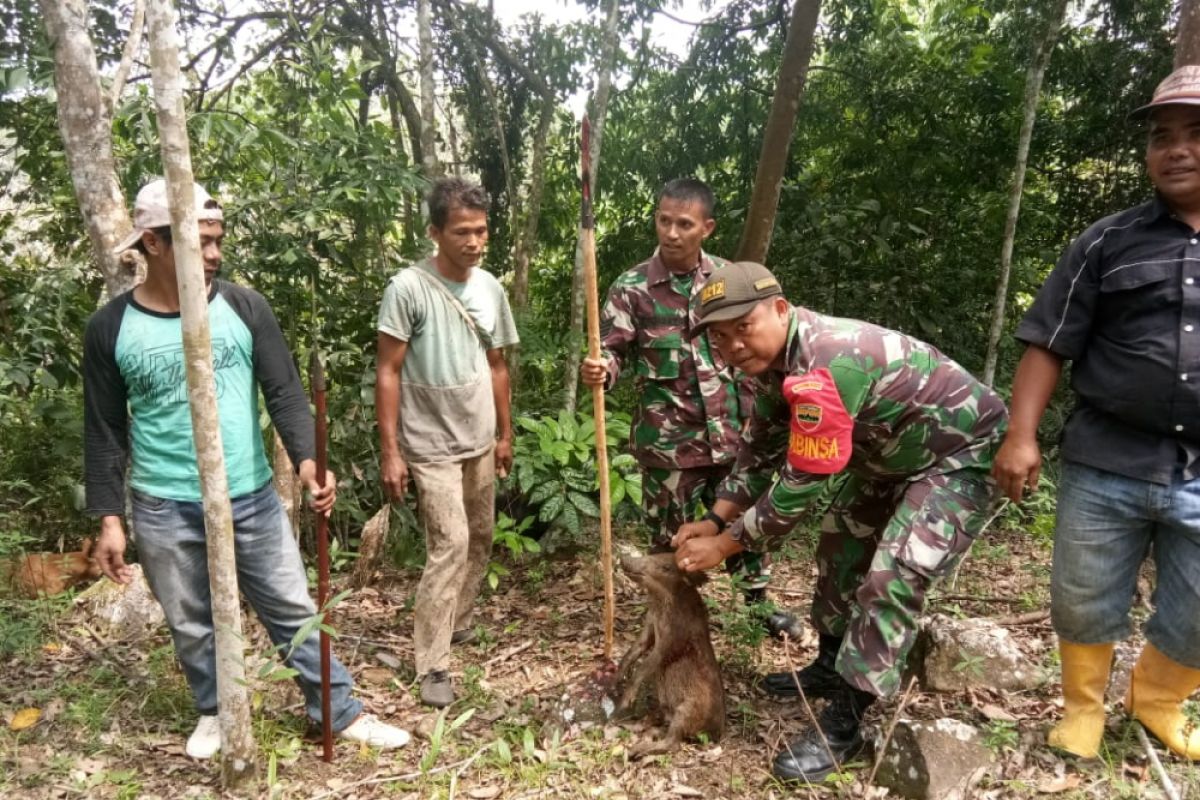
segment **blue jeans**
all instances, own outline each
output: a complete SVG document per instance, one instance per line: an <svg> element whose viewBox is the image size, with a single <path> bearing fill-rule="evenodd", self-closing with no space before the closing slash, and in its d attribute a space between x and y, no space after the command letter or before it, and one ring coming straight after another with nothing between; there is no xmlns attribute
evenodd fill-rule
<svg viewBox="0 0 1200 800"><path fill-rule="evenodd" d="M208 715L217 713L216 662L203 508L201 503L158 498L132 491L134 533L143 570L153 593L163 607L179 658L199 712ZM299 672L295 679L305 697L308 715L319 723L321 718L319 637L314 633L292 650L288 644L301 626L317 612L308 592L304 566L288 520L271 482L257 491L232 500L238 583L275 645L282 645L285 663ZM331 710L333 731L339 731L351 724L363 709L360 702L351 697L352 679L345 667L333 658L331 665Z"/></svg>
<svg viewBox="0 0 1200 800"><path fill-rule="evenodd" d="M1145 626L1146 639L1169 658L1190 668L1200 668L1200 480L1184 480L1178 469L1170 486L1131 478L1072 462L1064 462L1059 488L1051 588L1053 625L1060 638L1083 645L1120 641L1132 631L1129 617L1140 562L1149 554L1153 556L1158 580L1153 595L1154 611Z"/></svg>

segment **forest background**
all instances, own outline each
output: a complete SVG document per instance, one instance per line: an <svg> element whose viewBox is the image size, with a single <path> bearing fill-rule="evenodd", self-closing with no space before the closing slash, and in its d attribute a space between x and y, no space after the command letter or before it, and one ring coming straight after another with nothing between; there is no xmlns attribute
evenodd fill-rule
<svg viewBox="0 0 1200 800"><path fill-rule="evenodd" d="M180 6L196 177L224 202L229 222L224 273L267 295L301 364L316 341L329 361L332 463L342 482L332 528L344 549L353 552L360 527L384 502L377 476L373 402L375 316L383 285L400 266L427 251L419 196L429 174L477 175L494 198L487 266L511 288L523 344L512 354L526 468L515 471L530 512L572 533L594 512L594 476L528 497L559 466L588 469L587 457L566 455L577 431L575 363L582 346L575 261L578 208L578 123L570 108L585 96L605 122L596 179L597 236L601 286L652 252L654 191L666 179L695 174L717 192L717 229L706 249L733 256L744 226L792 7L783 2L706 3L686 45L665 48L649 35L654 19L679 12L659 2L582 2L569 14L525 15L503 25L492 6L433 0L430 18L432 94L422 97L416 4L410 2L187 2ZM835 0L822 5L766 262L779 273L790 298L825 313L862 318L925 338L979 375L984 366L1029 68L1063 3L998 0ZM0 550L51 547L91 529L81 511L81 335L87 317L123 279L91 255L57 119L53 56L38 5L22 0L0 10L0 356ZM997 387L1005 393L1020 347L1006 335L1068 241L1098 217L1145 199L1150 190L1142 169L1143 132L1124 118L1171 68L1176 12L1167 0L1070 3L1040 92L998 350ZM162 170L144 46L135 46L127 83L112 78L129 43L133 3L98 0L85 8L110 112L113 167L123 201ZM627 381L611 402L618 442L633 397ZM628 460L616 491L638 493ZM1053 417L1043 430L1051 457L1057 426Z"/></svg>

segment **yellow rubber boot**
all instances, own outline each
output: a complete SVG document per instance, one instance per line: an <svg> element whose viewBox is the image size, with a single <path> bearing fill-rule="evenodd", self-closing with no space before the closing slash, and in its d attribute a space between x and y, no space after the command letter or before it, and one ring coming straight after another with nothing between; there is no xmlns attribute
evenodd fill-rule
<svg viewBox="0 0 1200 800"><path fill-rule="evenodd" d="M1053 747L1083 758L1094 758L1098 756L1105 723L1104 694L1107 687L1115 643L1078 644L1060 640L1060 652L1064 706L1063 720L1049 733L1048 743Z"/></svg>
<svg viewBox="0 0 1200 800"><path fill-rule="evenodd" d="M1125 705L1130 713L1172 751L1188 759L1200 759L1200 728L1188 721L1182 712L1181 705L1200 685L1200 670L1185 667L1169 658L1152 645L1147 642L1134 668Z"/></svg>

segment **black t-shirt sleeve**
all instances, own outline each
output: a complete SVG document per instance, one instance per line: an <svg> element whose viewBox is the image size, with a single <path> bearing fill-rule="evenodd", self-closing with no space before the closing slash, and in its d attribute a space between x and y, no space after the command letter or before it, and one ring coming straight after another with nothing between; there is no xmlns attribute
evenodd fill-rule
<svg viewBox="0 0 1200 800"><path fill-rule="evenodd" d="M1083 356L1090 335L1100 287L1099 266L1103 256L1105 234L1112 226L1114 218L1108 218L1094 225L1068 247L1040 290L1015 332L1015 338L1027 344L1040 346L1067 360L1075 360Z"/></svg>
<svg viewBox="0 0 1200 800"><path fill-rule="evenodd" d="M128 299L127 293L112 300L92 316L85 329L83 368L84 396L84 460L87 513L98 516L121 515L125 510L124 494L125 470L129 452L129 420L126 388L116 358L116 345Z"/></svg>
<svg viewBox="0 0 1200 800"><path fill-rule="evenodd" d="M253 342L253 364L255 376L261 388L268 413L294 465L298 467L301 461L315 457L315 432L307 398L297 367L278 323L266 300L259 293L247 288L221 282L218 288L251 331Z"/></svg>

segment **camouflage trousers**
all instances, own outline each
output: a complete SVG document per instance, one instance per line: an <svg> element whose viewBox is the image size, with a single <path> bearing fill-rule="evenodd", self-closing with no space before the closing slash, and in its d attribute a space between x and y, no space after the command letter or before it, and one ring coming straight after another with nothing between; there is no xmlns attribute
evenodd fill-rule
<svg viewBox="0 0 1200 800"><path fill-rule="evenodd" d="M663 552L671 549L670 540L682 524L698 520L707 508L711 508L716 498L716 491L731 469L733 465L715 465L687 469L643 468L643 511L645 522L651 533L650 548L652 552ZM727 571L736 577L739 586L746 592L765 589L770 579L769 561L765 555L751 552L744 552L726 559L725 566Z"/></svg>
<svg viewBox="0 0 1200 800"><path fill-rule="evenodd" d="M979 469L965 469L945 474L932 475L913 482L874 482L851 474L846 477L823 520L816 556L819 574L810 620L819 633L844 639L837 658L837 670L851 685L882 697L892 696L900 686L902 673L917 632L917 619L924 607L927 592L936 581L954 569L987 523L997 494L990 474Z"/></svg>

